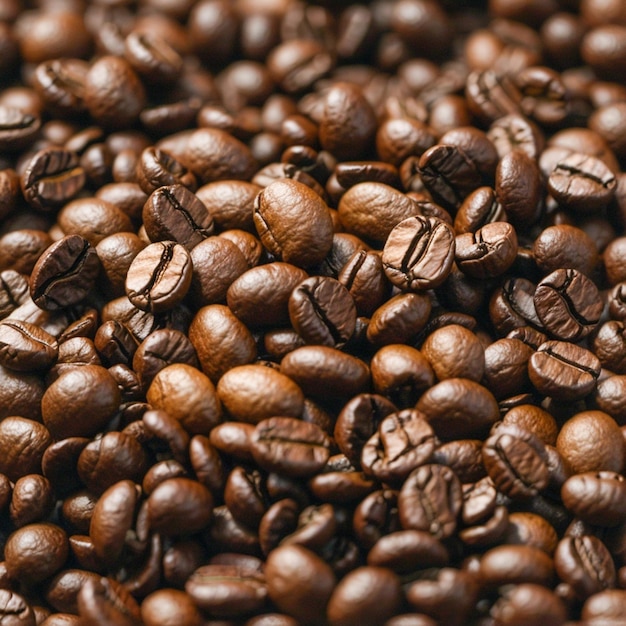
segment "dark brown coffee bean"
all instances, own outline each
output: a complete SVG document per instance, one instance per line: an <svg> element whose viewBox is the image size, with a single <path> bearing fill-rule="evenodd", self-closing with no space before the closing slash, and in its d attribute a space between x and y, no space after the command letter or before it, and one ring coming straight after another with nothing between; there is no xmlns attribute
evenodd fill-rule
<svg viewBox="0 0 626 626"><path fill-rule="evenodd" d="M0 144L3 150L18 150L31 144L35 138L41 126L41 120L39 115L26 111L20 108L4 105L0 105L0 125L1 129L0 136Z"/></svg>
<svg viewBox="0 0 626 626"><path fill-rule="evenodd" d="M185 585L186 592L200 609L210 612L213 616L227 618L241 616L258 611L264 606L267 596L267 589L264 576L261 572L232 565L206 565L197 569L189 578Z"/></svg>
<svg viewBox="0 0 626 626"><path fill-rule="evenodd" d="M42 581L51 576L61 569L67 558L69 552L67 535L63 529L51 523L37 523L24 526L16 530L7 538L4 551L7 573L9 578L31 586Z"/></svg>
<svg viewBox="0 0 626 626"><path fill-rule="evenodd" d="M443 282L451 270L455 249L453 229L441 220L416 216L400 222L390 233L383 251L382 259L385 272L392 283L405 290L412 291L424 290L438 286Z"/></svg>
<svg viewBox="0 0 626 626"><path fill-rule="evenodd" d="M320 428L313 424L286 417L272 417L257 424L251 440L251 451L256 461L266 470L273 471L290 476L309 476L319 471L325 464L329 456L329 440Z"/></svg>
<svg viewBox="0 0 626 626"><path fill-rule="evenodd" d="M431 301L427 294L415 293L401 293L388 300L375 310L371 318L366 332L367 340L375 346L409 343L414 342L426 326L432 307Z"/></svg>
<svg viewBox="0 0 626 626"><path fill-rule="evenodd" d="M491 613L497 621L503 624L513 624L517 621L524 623L548 623L561 624L566 623L567 610L564 604L557 594L546 588L534 583L524 583L515 585L502 590L502 596L492 607Z"/></svg>
<svg viewBox="0 0 626 626"><path fill-rule="evenodd" d="M361 624L371 626L375 624L382 623L388 618L395 614L401 603L401 594L400 579L388 568L367 565L357 568L348 573L339 583L333 592L328 603L327 612L329 622L332 626Z"/></svg>
<svg viewBox="0 0 626 626"><path fill-rule="evenodd" d="M89 530L89 534L93 543L95 554L111 567L118 564L125 545L126 535L132 528L138 503L138 493L135 484L130 480L123 480L112 485L100 496L93 510Z"/></svg>
<svg viewBox="0 0 626 626"><path fill-rule="evenodd" d="M545 138L539 127L524 115L514 113L500 118L494 121L487 132L487 136L493 143L500 158L517 150L523 151L532 159L537 159L545 144Z"/></svg>
<svg viewBox="0 0 626 626"><path fill-rule="evenodd" d="M140 609L137 603L125 588L108 578L103 577L98 580L87 580L78 594L78 608L81 619L97 621L108 626L115 624L121 626L136 626L141 623Z"/></svg>
<svg viewBox="0 0 626 626"><path fill-rule="evenodd" d="M499 411L496 399L486 388L469 379L457 378L450 378L438 383L426 391L421 397L416 405L416 409L424 414L438 436L444 440L473 437L485 432L499 419Z"/></svg>
<svg viewBox="0 0 626 626"><path fill-rule="evenodd" d="M129 63L125 59L111 55L106 55L98 59L90 68L85 79L85 103L92 117L99 123L107 127L116 129L129 127L136 120L145 103L145 90L139 78Z"/></svg>
<svg viewBox="0 0 626 626"><path fill-rule="evenodd" d="M510 426L501 426L484 444L482 450L482 456L485 467L494 484L499 491L515 499L531 498L548 485L548 472L547 457L542 442L532 433Z"/></svg>
<svg viewBox="0 0 626 626"><path fill-rule="evenodd" d="M561 268L574 269L590 277L597 264L598 258L598 249L592 239L581 229L568 224L561 224L557 226L551 226L542 231L533 244L533 256L539 268L546 273L552 272Z"/></svg>
<svg viewBox="0 0 626 626"><path fill-rule="evenodd" d="M181 626L199 626L202 622L202 618L198 608L188 594L182 591L175 589L159 589L148 596L141 602L141 616L145 626L157 626L164 621L178 621Z"/></svg>
<svg viewBox="0 0 626 626"><path fill-rule="evenodd" d="M499 77L491 68L484 71L473 71L468 77L466 87L466 96L468 105L471 111L487 122L492 122L507 115L521 112L521 94L511 79L506 76Z"/></svg>
<svg viewBox="0 0 626 626"><path fill-rule="evenodd" d="M594 390L601 368L599 359L591 352L574 344L558 341L546 341L531 357L529 363L529 376L532 384L541 393L563 400L575 400L586 396Z"/></svg>
<svg viewBox="0 0 626 626"><path fill-rule="evenodd" d="M613 196L616 185L615 175L602 161L589 155L578 153L572 153L558 161L553 171L548 178L548 188L551 193L560 204L573 210L583 212L588 212L605 207Z"/></svg>
<svg viewBox="0 0 626 626"><path fill-rule="evenodd" d="M323 621L326 616L326 606L335 586L335 577L329 565L312 551L297 545L287 545L278 547L270 553L267 559L265 570L265 574L269 596L279 609L300 620L318 622Z"/></svg>
<svg viewBox="0 0 626 626"><path fill-rule="evenodd" d="M208 128L200 128L191 134L187 143L184 159L184 164L188 166L202 184L220 180L249 180L257 169L257 165L248 147L229 133L218 129Z"/></svg>
<svg viewBox="0 0 626 626"><path fill-rule="evenodd" d="M595 284L583 274L574 269L559 269L547 276L538 284L533 298L536 312L547 332L559 340L576 342L591 333L595 328L599 320L604 306Z"/></svg>
<svg viewBox="0 0 626 626"><path fill-rule="evenodd" d="M468 195L460 206L455 217L454 224L454 229L458 236L463 233L474 233L487 224L494 222L502 222L506 220L506 216L504 210L498 200L493 189L489 187L479 187Z"/></svg>
<svg viewBox="0 0 626 626"><path fill-rule="evenodd" d="M75 304L84 298L92 288L98 273L100 264L94 248L83 238L79 235L69 235L56 242L45 251L36 263L30 278L30 291L34 302L41 308L45 310L54 310Z"/></svg>
<svg viewBox="0 0 626 626"><path fill-rule="evenodd" d="M434 200L447 209L457 209L469 194L481 185L481 179L477 167L471 159L462 148L456 146L439 144L428 149L420 158L419 165L420 176Z"/></svg>
<svg viewBox="0 0 626 626"><path fill-rule="evenodd" d="M347 289L334 279L326 277L313 277L305 280L295 287L289 297L289 317L294 328L307 344L324 345L334 347L341 347L350 339L354 331L356 322L356 310L353 299Z"/></svg>
<svg viewBox="0 0 626 626"><path fill-rule="evenodd" d="M369 367L360 359L337 349L325 346L303 346L287 354L281 361L281 371L297 383L306 395L325 400L350 398L357 394L365 392L369 389L370 381Z"/></svg>
<svg viewBox="0 0 626 626"><path fill-rule="evenodd" d="M554 572L553 559L540 549L529 546L503 545L491 549L483 555L480 561L479 574L484 583L489 586L499 586L505 584L513 584L534 583L539 585L548 586L552 583Z"/></svg>
<svg viewBox="0 0 626 626"><path fill-rule="evenodd" d="M294 265L281 262L274 262L251 268L242 274L231 283L226 295L229 308L237 317L249 327L266 326L281 326L287 324L289 320L288 302L291 294L295 287L307 278L306 272Z"/></svg>
<svg viewBox="0 0 626 626"><path fill-rule="evenodd" d="M166 186L161 186L153 191L143 207L142 217L144 226L151 241L172 240L183 245L190 251L199 243L212 234L214 228L213 219L202 202L185 186L177 184Z"/></svg>
<svg viewBox="0 0 626 626"><path fill-rule="evenodd" d="M615 526L622 523L624 518L624 493L626 489L626 483L622 475L609 471L601 471L597 472L587 472L573 475L565 481L561 489L561 496L564 506L579 518L587 523L607 527Z"/></svg>
<svg viewBox="0 0 626 626"><path fill-rule="evenodd" d="M158 485L147 499L149 525L156 532L160 532L168 535L191 534L207 527L210 521L213 508L213 499L208 489L198 482L185 478L171 478Z"/></svg>
<svg viewBox="0 0 626 626"><path fill-rule="evenodd" d="M554 555L555 569L560 579L570 585L580 599L586 599L593 594L614 586L616 577L615 568L611 554L601 540L593 536L584 536L580 537L565 537L559 542Z"/></svg>
<svg viewBox="0 0 626 626"><path fill-rule="evenodd" d="M457 235L455 242L455 258L457 265L462 272L473 278L483 279L490 278L504 274L515 261L518 249L516 232L511 225L505 222L493 222L486 225L474 232Z"/></svg>
<svg viewBox="0 0 626 626"><path fill-rule="evenodd" d="M460 482L451 469L440 465L423 465L412 472L403 483L398 498L398 509L402 528L426 531L440 539L449 537L455 532L463 501Z"/></svg>
<svg viewBox="0 0 626 626"><path fill-rule="evenodd" d="M74 152L60 148L51 148L37 153L30 159L21 178L21 185L24 196L31 206L39 209L50 210L61 206L76 195L84 186L86 178L83 168L79 166L78 157Z"/></svg>
<svg viewBox="0 0 626 626"><path fill-rule="evenodd" d="M35 626L37 622L33 610L28 602L20 595L8 589L0 589L0 617L6 622L8 626Z"/></svg>
<svg viewBox="0 0 626 626"><path fill-rule="evenodd" d="M401 483L414 468L429 462L436 446L436 440L434 432L428 423L420 413L414 409L402 411L391 413L380 422L377 432L364 444L361 456L361 465L366 473L374 476L382 482L387 483Z"/></svg>
<svg viewBox="0 0 626 626"><path fill-rule="evenodd" d="M58 344L54 337L36 325L26 322L6 320L0 322L0 363L5 367L19 371L24 371L48 369L55 363L58 355Z"/></svg>
<svg viewBox="0 0 626 626"><path fill-rule="evenodd" d="M151 83L164 84L173 83L178 78L183 66L183 60L173 46L165 39L156 34L141 32L131 32L124 41L124 55L134 69L144 78Z"/></svg>
<svg viewBox="0 0 626 626"><path fill-rule="evenodd" d="M196 187L196 178L182 163L166 152L152 146L143 150L137 164L136 181L146 194L150 194L161 187L166 186L180 185L193 191Z"/></svg>

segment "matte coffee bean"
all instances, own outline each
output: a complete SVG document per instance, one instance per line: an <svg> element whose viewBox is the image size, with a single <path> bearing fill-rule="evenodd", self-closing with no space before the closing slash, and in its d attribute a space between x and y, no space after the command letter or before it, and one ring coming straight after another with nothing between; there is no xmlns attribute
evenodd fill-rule
<svg viewBox="0 0 626 626"><path fill-rule="evenodd" d="M393 284L406 291L417 291L437 287L444 281L451 270L455 249L453 229L444 222L435 218L427 218L416 216L402 221L393 228L384 246L382 258L385 273Z"/></svg>
<svg viewBox="0 0 626 626"><path fill-rule="evenodd" d="M89 242L79 235L68 235L51 245L38 260L33 269L30 279L30 291L33 301L42 309L52 311L72 305L81 301L92 288L97 277L100 265L95 249Z"/></svg>

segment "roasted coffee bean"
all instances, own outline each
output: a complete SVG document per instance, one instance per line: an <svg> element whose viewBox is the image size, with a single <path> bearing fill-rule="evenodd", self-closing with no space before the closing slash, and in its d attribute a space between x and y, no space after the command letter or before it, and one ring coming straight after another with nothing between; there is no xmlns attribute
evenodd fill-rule
<svg viewBox="0 0 626 626"><path fill-rule="evenodd" d="M53 524L45 522L26 525L16 530L7 537L4 551L7 573L10 579L18 580L29 586L40 582L51 576L61 569L67 558L69 552L67 535L63 529Z"/></svg>
<svg viewBox="0 0 626 626"><path fill-rule="evenodd" d="M122 626L135 626L140 623L140 608L134 599L122 586L118 585L111 579L103 577L98 580L87 580L78 595L77 599L79 614L86 619L99 621L106 624L118 624Z"/></svg>
<svg viewBox="0 0 626 626"><path fill-rule="evenodd" d="M393 284L407 291L417 291L436 287L443 282L451 270L455 249L453 231L446 223L435 218L425 218L417 216L402 221L393 228L385 244L382 257L385 273Z"/></svg>
<svg viewBox="0 0 626 626"><path fill-rule="evenodd" d="M512 226L505 222L493 222L486 225L474 232L458 235L455 240L455 260L459 269L470 277L481 279L490 278L504 274L514 262L517 254L517 237Z"/></svg>
<svg viewBox="0 0 626 626"><path fill-rule="evenodd" d="M384 418L378 427L378 431L364 444L361 456L361 465L366 473L374 476L382 482L387 483L399 483L406 478L411 471L421 465L429 462L436 446L436 440L434 432L424 417L415 409L392 413Z"/></svg>
<svg viewBox="0 0 626 626"><path fill-rule="evenodd" d="M559 269L545 277L537 286L533 299L537 314L547 332L559 340L576 342L591 333L597 325L604 306L595 284L583 274L574 269Z"/></svg>
<svg viewBox="0 0 626 626"><path fill-rule="evenodd" d="M543 329L536 312L533 299L536 285L526 278L519 277L506 279L502 287L493 292L489 305L489 314L492 322L500 335L506 335L515 329L529 325L537 329Z"/></svg>
<svg viewBox="0 0 626 626"><path fill-rule="evenodd" d="M254 223L261 240L268 250L280 260L305 268L321 262L329 251L332 244L332 221L325 202L315 192L305 185L294 180L280 180L273 183L260 192L255 201L254 210Z"/></svg>
<svg viewBox="0 0 626 626"><path fill-rule="evenodd" d="M438 437L445 440L478 436L486 432L499 417L499 410L496 400L488 389L470 379L458 378L450 378L440 382L429 389L422 395L416 405L416 409L425 415Z"/></svg>
<svg viewBox="0 0 626 626"><path fill-rule="evenodd" d="M440 144L430 148L420 157L419 166L420 176L434 200L445 208L456 210L470 193L480 186L481 179L477 167L461 147Z"/></svg>
<svg viewBox="0 0 626 626"><path fill-rule="evenodd" d="M517 150L523 151L532 159L537 159L545 144L545 138L539 127L524 115L513 113L496 120L492 123L487 133L487 137L492 141L500 158Z"/></svg>
<svg viewBox="0 0 626 626"><path fill-rule="evenodd" d="M554 564L552 558L539 549L530 546L502 545L491 549L482 556L479 567L481 579L489 587L507 584L515 584L532 583L545 586L550 586L554 573Z"/></svg>
<svg viewBox="0 0 626 626"><path fill-rule="evenodd" d="M230 417L238 421L256 424L268 418L276 416L299 418L303 412L304 404L304 396L300 388L290 378L279 371L259 364L252 364L233 367L220 378L217 387L218 396L224 408Z"/></svg>
<svg viewBox="0 0 626 626"><path fill-rule="evenodd" d="M24 110L20 108L4 105L0 105L0 117L2 130L0 133L0 144L3 150L18 150L32 143L36 136L41 125L41 120L38 115Z"/></svg>
<svg viewBox="0 0 626 626"><path fill-rule="evenodd" d="M426 326L432 309L431 301L427 294L415 293L401 293L388 300L375 310L371 318L366 332L367 340L374 346L409 343L414 342Z"/></svg>
<svg viewBox="0 0 626 626"><path fill-rule="evenodd" d="M506 76L500 77L491 68L483 71L472 72L467 79L466 92L467 102L472 112L487 122L492 122L507 115L521 112L521 94L511 79Z"/></svg>
<svg viewBox="0 0 626 626"><path fill-rule="evenodd" d="M580 537L565 537L559 542L554 555L555 569L560 579L570 585L579 598L586 599L593 594L614 586L616 577L615 568L611 554L601 540L593 536L584 536Z"/></svg>
<svg viewBox="0 0 626 626"><path fill-rule="evenodd" d="M563 268L576 270L590 277L598 261L598 249L592 239L581 229L569 224L561 224L556 226L551 226L542 231L535 240L533 246L533 256L540 270L547 273Z"/></svg>
<svg viewBox="0 0 626 626"><path fill-rule="evenodd" d="M600 471L598 472L587 472L573 475L565 481L561 489L561 495L564 506L579 518L585 522L605 527L615 526L622 523L624 519L624 504L623 495L626 490L626 484L622 475L609 471Z"/></svg>
<svg viewBox="0 0 626 626"><path fill-rule="evenodd" d="M329 623L334 626L341 624L362 624L372 625L383 622L397 611L401 603L401 592L400 579L388 568L367 565L357 568L348 573L338 584L330 598L327 609Z"/></svg>
<svg viewBox="0 0 626 626"><path fill-rule="evenodd" d="M199 568L190 576L185 585L186 592L197 606L217 617L229 618L248 614L259 610L264 606L267 596L267 588L263 574L257 570L231 565L206 565Z"/></svg>
<svg viewBox="0 0 626 626"><path fill-rule="evenodd" d="M460 482L451 469L440 465L426 464L412 471L404 482L398 496L398 508L400 520L403 528L425 531L440 539L448 538L455 532L463 501Z"/></svg>
<svg viewBox="0 0 626 626"><path fill-rule="evenodd" d="M212 234L214 229L213 220L203 203L185 186L178 184L173 184L168 186L161 186L153 191L143 207L142 216L145 229L151 241L173 240L183 245L191 252L193 247Z"/></svg>
<svg viewBox="0 0 626 626"><path fill-rule="evenodd" d="M548 179L548 189L559 203L573 210L583 212L589 212L605 207L614 194L616 185L615 176L611 170L601 161L595 157L579 153L572 153L559 160Z"/></svg>
<svg viewBox="0 0 626 626"><path fill-rule="evenodd" d="M324 345L334 347L341 347L349 340L354 332L356 321L356 308L352 297L346 288L334 279L325 277L306 278L293 289L289 297L289 317L294 328L307 344Z"/></svg>
<svg viewBox="0 0 626 626"><path fill-rule="evenodd" d="M5 367L19 371L26 371L47 369L54 364L58 355L58 345L56 339L38 326L25 322L8 320L0 321L0 363Z"/></svg>
<svg viewBox="0 0 626 626"><path fill-rule="evenodd" d="M319 471L325 464L329 456L330 443L328 438L318 426L289 417L272 417L258 423L251 439L251 450L254 458L265 469L289 476L309 476Z"/></svg>
<svg viewBox="0 0 626 626"><path fill-rule="evenodd" d="M128 270L125 286L129 300L139 309L153 313L159 313L171 309L183 299L189 288L192 276L192 263L188 252L183 246L171 241L150 244L135 256Z"/></svg>
<svg viewBox="0 0 626 626"><path fill-rule="evenodd" d="M385 241L394 227L403 220L409 217L420 215L420 208L411 198L386 184L375 182L363 182L355 185L343 194L338 205L338 214L347 231L368 240L373 240L381 243Z"/></svg>
<svg viewBox="0 0 626 626"><path fill-rule="evenodd" d="M599 359L591 352L574 344L560 341L547 341L539 347L529 360L529 375L531 382L536 389L542 393L561 400L576 400L584 397L594 390L601 368Z"/></svg>
<svg viewBox="0 0 626 626"><path fill-rule="evenodd" d="M548 470L547 457L541 441L532 433L510 426L502 425L484 444L482 450L482 456L485 467L494 484L499 491L514 499L523 499L532 497L548 485Z"/></svg>
<svg viewBox="0 0 626 626"><path fill-rule="evenodd" d="M40 257L34 267L30 279L30 291L33 301L42 309L52 311L78 303L84 298L92 288L97 277L100 265L95 249L89 242L79 235L68 235L51 245Z"/></svg>

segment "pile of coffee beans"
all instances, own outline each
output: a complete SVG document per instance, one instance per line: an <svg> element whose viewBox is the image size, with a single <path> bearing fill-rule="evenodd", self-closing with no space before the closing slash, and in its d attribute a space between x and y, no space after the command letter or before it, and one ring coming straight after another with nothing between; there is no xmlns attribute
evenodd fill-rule
<svg viewBox="0 0 626 626"><path fill-rule="evenodd" d="M626 6L625 0L374 0L360 3L292 0L0 0L0 624L7 626L619 626L626 624Z"/></svg>

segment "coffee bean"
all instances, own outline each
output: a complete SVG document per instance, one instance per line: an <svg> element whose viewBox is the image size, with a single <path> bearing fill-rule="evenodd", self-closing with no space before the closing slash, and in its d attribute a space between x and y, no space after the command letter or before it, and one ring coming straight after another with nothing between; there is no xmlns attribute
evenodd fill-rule
<svg viewBox="0 0 626 626"><path fill-rule="evenodd" d="M128 298L137 308L154 313L160 313L170 309L180 302L186 294L191 282L192 272L192 264L188 251L182 246L170 240L149 245L136 256L129 267L125 285Z"/></svg>
<svg viewBox="0 0 626 626"><path fill-rule="evenodd" d="M553 171L548 178L548 188L559 203L574 210L586 212L604 207L610 200L614 193L616 184L614 174L598 159L581 153L573 153L558 161Z"/></svg>
<svg viewBox="0 0 626 626"><path fill-rule="evenodd" d="M353 334L356 322L356 310L353 299L347 289L337 281L331 278L317 277L304 280L294 288L289 297L289 316L293 326L307 344L325 345L332 347L341 347L348 341Z"/></svg>
<svg viewBox="0 0 626 626"><path fill-rule="evenodd" d="M329 251L332 243L332 222L325 202L313 191L305 185L294 180L280 180L273 183L260 192L255 201L254 210L254 223L260 238L269 251L279 259L297 266L306 268L321 262Z"/></svg>
<svg viewBox="0 0 626 626"><path fill-rule="evenodd" d="M494 222L485 225L474 233L458 234L455 240L455 258L457 265L462 272L473 278L484 279L504 274L514 262L517 254L517 237L512 226L505 222Z"/></svg>
<svg viewBox="0 0 626 626"><path fill-rule="evenodd" d="M83 238L79 235L69 235L52 244L42 255L36 263L30 278L30 292L34 302L42 309L51 311L75 304L83 299L92 288L99 270L99 262L94 248Z"/></svg>
<svg viewBox="0 0 626 626"><path fill-rule="evenodd" d="M41 120L38 115L33 114L16 107L2 105L0 108L0 126L2 130L0 133L0 144L3 150L17 150L27 146L34 140L41 125Z"/></svg>
<svg viewBox="0 0 626 626"><path fill-rule="evenodd" d="M438 538L443 539L451 536L455 531L462 505L462 495L460 483L451 469L444 466L427 464L415 469L407 478L403 484L398 497L398 509L401 523L403 528L424 531L428 532Z"/></svg>
<svg viewBox="0 0 626 626"><path fill-rule="evenodd" d="M320 428L313 424L300 421L294 418L284 417L272 417L258 423L252 436L251 443L251 451L256 461L265 469L290 476L309 476L320 470L328 459L330 442L327 437Z"/></svg>
<svg viewBox="0 0 626 626"><path fill-rule="evenodd" d="M416 216L400 222L390 233L383 251L382 259L385 272L392 283L405 290L416 291L432 288L441 284L450 272L455 250L453 231L447 224L438 219Z"/></svg>
<svg viewBox="0 0 626 626"><path fill-rule="evenodd" d="M436 439L432 429L422 415L417 410L413 409L391 413L380 422L377 432L364 444L361 456L361 464L365 472L374 476L385 483L399 483L406 478L413 469L429 461L436 446Z"/></svg>
<svg viewBox="0 0 626 626"><path fill-rule="evenodd" d="M600 371L600 362L594 354L589 351L574 344L558 341L547 341L531 356L528 368L531 382L536 389L547 395L564 400L575 400L586 396L595 388Z"/></svg>
<svg viewBox="0 0 626 626"><path fill-rule="evenodd" d="M623 510L624 506L623 493L626 489L623 477L619 474L609 471L601 471L599 472L586 472L573 475L564 482L561 491L561 495L564 505L579 518L588 523L608 527L620 524L624 514Z"/></svg>
<svg viewBox="0 0 626 626"><path fill-rule="evenodd" d="M56 339L34 324L18 321L5 320L0 323L0 362L3 366L19 371L26 371L47 369L54 364L58 355L58 345Z"/></svg>

